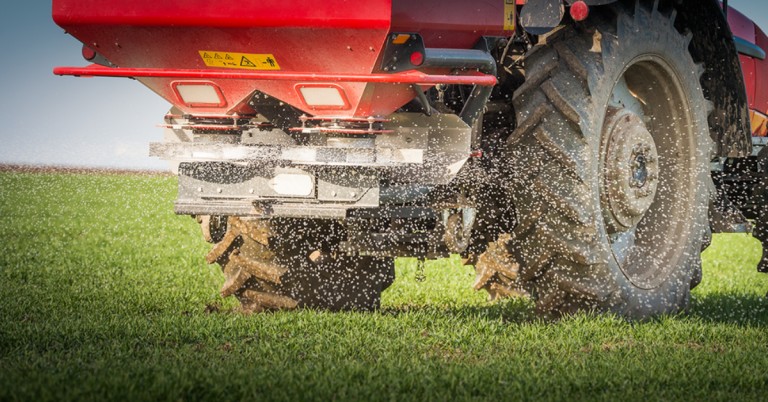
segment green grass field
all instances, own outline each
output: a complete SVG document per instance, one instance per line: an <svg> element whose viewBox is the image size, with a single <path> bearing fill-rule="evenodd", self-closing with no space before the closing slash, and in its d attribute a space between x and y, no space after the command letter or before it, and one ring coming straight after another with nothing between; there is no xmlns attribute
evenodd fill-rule
<svg viewBox="0 0 768 402"><path fill-rule="evenodd" d="M491 304L470 288L474 272L454 259L427 263L425 282L417 284L415 260L397 260L397 282L384 294L382 312L371 314L302 311L245 316L234 312L235 302L221 299L217 291L223 280L218 268L202 261L207 249L192 218L172 215L175 178L140 176L0 173L0 401L95 400L223 400L565 400L767 400L768 396L768 278L753 269L760 256L760 244L746 235L717 235L704 258L705 281L695 290L691 313L637 324L610 317L577 316L553 323L535 319L530 302L520 300ZM207 306L219 306L219 312L208 313Z"/></svg>

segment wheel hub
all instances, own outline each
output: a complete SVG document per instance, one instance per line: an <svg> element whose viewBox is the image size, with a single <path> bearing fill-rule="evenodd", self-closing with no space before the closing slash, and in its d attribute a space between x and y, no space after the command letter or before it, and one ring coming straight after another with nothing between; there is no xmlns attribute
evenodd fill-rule
<svg viewBox="0 0 768 402"><path fill-rule="evenodd" d="M609 231L613 233L626 231L633 228L639 223L654 201L657 189L659 173L658 154L654 140L640 116L626 109L610 109L603 134L604 148L604 170L602 188L602 197L603 209Z"/></svg>

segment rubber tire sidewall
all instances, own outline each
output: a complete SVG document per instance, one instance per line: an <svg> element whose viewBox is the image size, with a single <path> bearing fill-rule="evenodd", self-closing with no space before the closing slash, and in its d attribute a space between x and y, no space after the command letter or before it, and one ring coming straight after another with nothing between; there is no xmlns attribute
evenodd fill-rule
<svg viewBox="0 0 768 402"><path fill-rule="evenodd" d="M608 266L613 282L619 287L621 303L612 308L617 312L627 317L644 318L666 313L675 313L687 307L690 299L690 285L697 269L701 268L700 251L707 227L707 212L710 186L706 182L711 179L707 170L711 146L709 134L707 109L700 82L700 67L695 64L687 50L669 45L684 39L675 29L670 20L655 11L649 11L640 7L633 17L623 13L618 16L618 31L615 36L608 32L601 34L602 68L589 68L589 86L594 106L594 118L582 122L582 130L586 135L594 155L600 155L600 138L614 84L635 61L649 55L662 59L676 73L684 94L689 103L693 120L696 146L694 153L696 160L691 163L691 173L697 184L693 186L691 218L688 222L687 237L667 240L680 242L682 249L680 260L669 262L676 265L661 284L651 289L644 289L635 285L625 274L613 257L609 257ZM605 224L598 219L600 241L608 245L608 238ZM600 179L593 183L594 204L600 205ZM635 30L633 35L627 35L626 29L640 26L646 29ZM643 17L651 17L646 26Z"/></svg>

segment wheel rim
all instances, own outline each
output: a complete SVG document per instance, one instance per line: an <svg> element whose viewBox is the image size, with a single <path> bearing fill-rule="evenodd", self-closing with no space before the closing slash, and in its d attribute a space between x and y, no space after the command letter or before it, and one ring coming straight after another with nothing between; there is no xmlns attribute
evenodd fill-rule
<svg viewBox="0 0 768 402"><path fill-rule="evenodd" d="M609 103L601 137L600 178L600 195L604 221L613 257L624 274L635 286L648 289L656 288L665 281L684 255L692 228L694 204L695 169L696 129L689 103L678 74L659 56L645 56L637 59L626 68L615 86Z"/></svg>

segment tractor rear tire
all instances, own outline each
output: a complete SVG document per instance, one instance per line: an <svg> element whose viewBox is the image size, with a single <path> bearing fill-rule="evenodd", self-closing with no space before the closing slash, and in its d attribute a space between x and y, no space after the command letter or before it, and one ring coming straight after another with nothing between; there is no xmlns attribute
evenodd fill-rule
<svg viewBox="0 0 768 402"><path fill-rule="evenodd" d="M337 311L373 311L380 307L381 294L394 280L394 262L392 258L381 258L345 255L336 252L334 242L337 238L333 224L306 220L266 220L229 217L223 228L203 227L203 233L223 232L206 258L209 263L218 263L224 272L225 280L220 292L223 297L235 296L240 302L243 311L248 313L272 310L290 310L298 308L307 308ZM203 225L221 221L203 218L199 219Z"/></svg>
<svg viewBox="0 0 768 402"><path fill-rule="evenodd" d="M692 38L675 30L675 11L663 12L640 1L635 8L624 2L595 10L587 25L564 26L542 39L526 56L526 81L512 96L518 125L507 140L506 173L510 195L520 220L505 244L509 257L519 265L517 283L532 293L539 313L555 317L580 311L611 312L637 320L683 310L689 304L690 290L701 276L700 250L708 231L707 209L712 184L708 169L712 144L707 120L712 105L704 98L700 83L703 67L695 63L687 50Z"/></svg>

